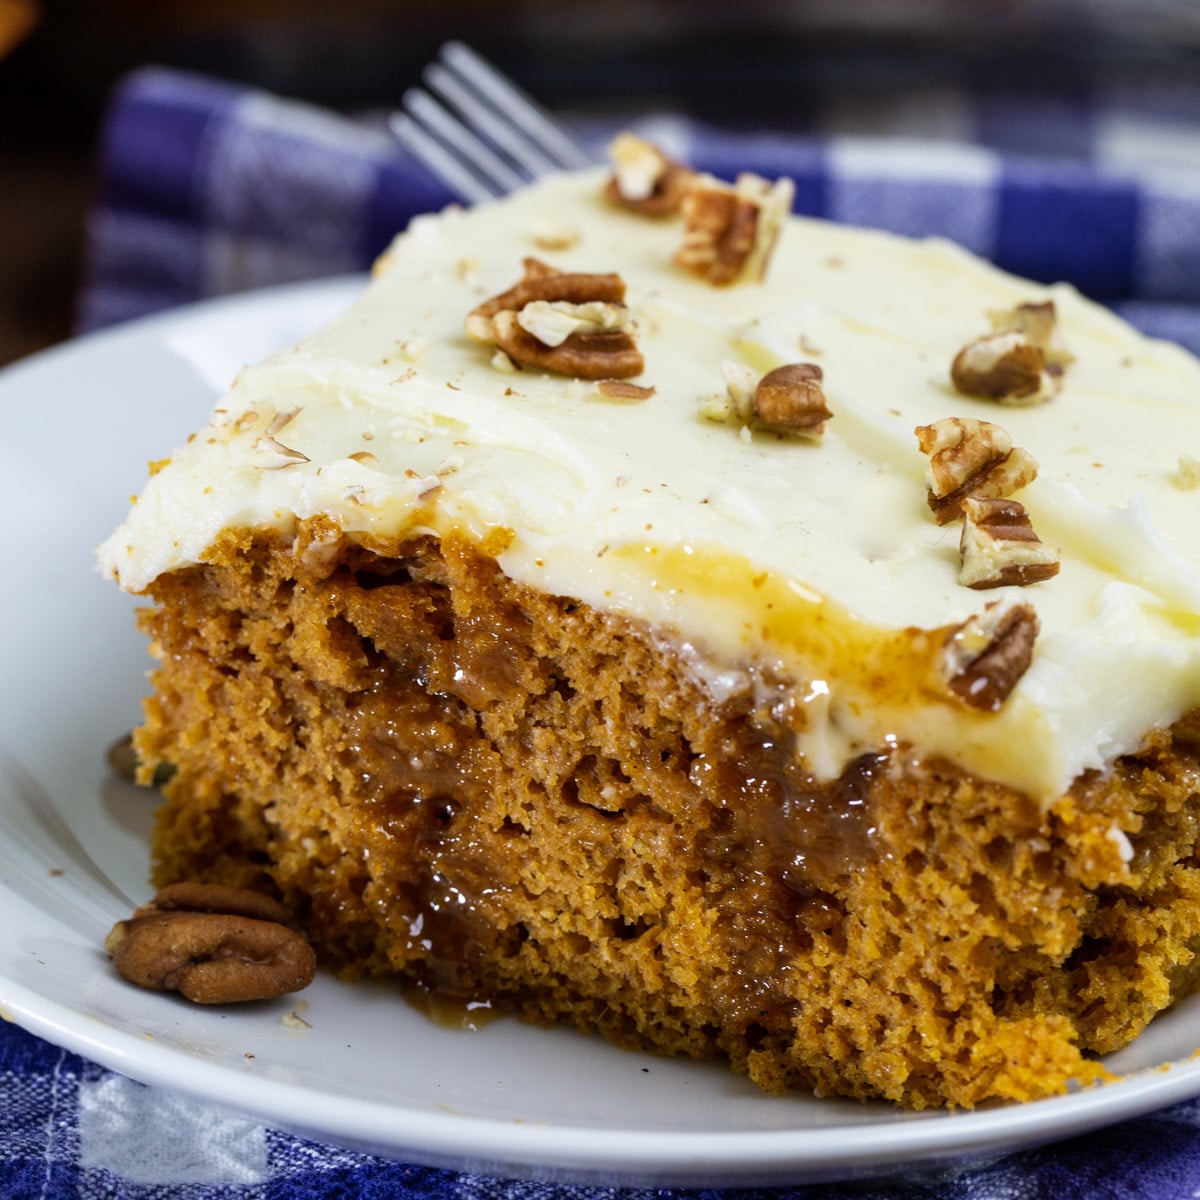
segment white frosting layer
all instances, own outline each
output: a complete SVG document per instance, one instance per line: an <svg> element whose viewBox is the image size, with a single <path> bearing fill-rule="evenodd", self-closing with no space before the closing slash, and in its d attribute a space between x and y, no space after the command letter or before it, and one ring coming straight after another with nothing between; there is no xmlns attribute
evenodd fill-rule
<svg viewBox="0 0 1200 1200"><path fill-rule="evenodd" d="M102 568L136 593L165 571L199 561L221 530L242 526L290 528L295 519L326 513L350 534L398 535L415 528L514 531L500 565L516 580L665 625L677 633L718 693L727 694L753 658L810 680L801 745L818 771L835 772L847 757L891 739L1046 797L1139 744L1146 731L1200 703L1200 493L1179 476L1180 456L1200 457L1200 364L1177 348L1147 340L1067 287L1044 288L1000 273L955 247L796 219L785 228L765 283L717 290L671 266L680 226L620 212L602 202L598 173L560 177L496 205L414 220L357 306L312 337L242 374L211 420L148 484L126 521L99 550ZM512 286L528 253L570 270L621 273L653 396L634 405L605 399L586 381L495 368L490 350L465 338L462 320L480 301ZM1041 538L1061 552L1061 574L1035 586L977 593L957 583L959 524L935 525L925 501L925 465L912 429L953 414L1001 423L1040 464L1039 478L1020 495ZM998 714L981 714L948 697L905 659L906 626L929 631L960 621L1006 593L1035 605L1042 623L1033 663ZM1017 409L957 395L947 373L956 351L989 329L987 312L1053 297L1064 341L1075 356L1060 394L1046 404ZM724 392L722 363L733 359L761 371L789 361L820 363L832 419L820 444L710 423L699 415L703 398ZM538 250L548 224L579 235L570 250Z"/></svg>

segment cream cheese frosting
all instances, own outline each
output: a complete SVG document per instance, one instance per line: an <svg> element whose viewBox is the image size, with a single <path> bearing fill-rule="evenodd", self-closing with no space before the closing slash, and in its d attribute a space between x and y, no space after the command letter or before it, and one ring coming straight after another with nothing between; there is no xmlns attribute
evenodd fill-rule
<svg viewBox="0 0 1200 1200"><path fill-rule="evenodd" d="M102 570L136 593L167 571L199 562L222 530L244 527L290 530L298 519L326 515L349 536L392 538L416 531L512 532L499 564L516 581L652 623L670 637L718 699L768 672L802 681L799 746L816 774L832 775L857 754L891 743L1049 799L1087 769L1101 769L1200 702L1200 496L1187 464L1200 454L1200 364L1179 348L1147 339L1067 286L1044 287L1004 274L945 241L918 241L796 217L786 223L764 282L716 288L671 264L681 227L624 211L603 200L601 172L560 175L495 204L418 218L395 242L359 302L316 334L242 373L203 428L149 481L127 519L98 550ZM466 337L463 318L485 299L511 287L530 253L564 270L620 273L646 369L633 382L654 391L636 404L605 397L592 382L497 366L491 350ZM953 415L1000 423L1039 463L1038 477L1017 495L1042 540L1059 553L1060 574L1035 585L976 592L958 583L958 524L936 525L926 504L925 469L913 429ZM988 330L988 312L1053 298L1062 338L1074 358L1058 394L1045 403L1012 408L958 394L948 376L955 353ZM938 633L1007 596L1034 606L1041 624L1032 663L997 712L981 712L950 696L928 670ZM819 364L831 418L819 442L704 420L704 402L725 392L725 363L743 363L760 373L797 360ZM541 250L549 227L559 232L554 250Z"/></svg>

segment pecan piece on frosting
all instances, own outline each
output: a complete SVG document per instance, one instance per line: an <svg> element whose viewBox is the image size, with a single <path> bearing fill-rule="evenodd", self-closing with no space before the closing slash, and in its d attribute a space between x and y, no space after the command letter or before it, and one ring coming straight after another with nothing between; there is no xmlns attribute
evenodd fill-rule
<svg viewBox="0 0 1200 1200"><path fill-rule="evenodd" d="M960 542L961 566L959 583L979 590L1008 585L1024 586L1051 578L1059 573L1060 566L1057 555L1038 538L1024 506L1015 500L990 498L967 498L964 502L964 523Z"/></svg>
<svg viewBox="0 0 1200 1200"><path fill-rule="evenodd" d="M1057 393L1061 385L1061 369L1050 367L1043 350L1018 330L987 335L968 344L955 357L951 366L951 379L956 389L963 394L1015 406L1031 406L1048 400Z"/></svg>
<svg viewBox="0 0 1200 1200"><path fill-rule="evenodd" d="M293 926L289 910L270 898L247 889L183 882L161 890L150 903L139 908L130 919L116 923L104 943L121 975L133 984L153 990L176 990L195 1003L221 1004L274 998L307 987L314 977L316 962L312 948Z"/></svg>
<svg viewBox="0 0 1200 1200"><path fill-rule="evenodd" d="M466 333L475 340L497 347L514 365L532 367L584 379L622 379L642 373L645 363L630 331L629 313L624 304L625 284L619 275L562 272L534 258L525 258L523 277L515 286L477 306L466 318Z"/></svg>
<svg viewBox="0 0 1200 1200"><path fill-rule="evenodd" d="M832 418L822 386L823 369L815 364L804 362L781 366L769 372L758 382L753 395L754 412L764 427L777 431L817 439L823 435L826 420Z"/></svg>
<svg viewBox="0 0 1200 1200"><path fill-rule="evenodd" d="M683 197L682 212L685 222L683 242L675 257L676 264L718 286L763 278L776 243L792 205L794 186L790 179L781 178L772 183L756 175L746 173L739 176L732 186L709 175L698 175Z"/></svg>
<svg viewBox="0 0 1200 1200"><path fill-rule="evenodd" d="M721 368L726 387L725 395L708 395L701 401L700 414L714 423L735 424L819 441L823 435L825 422L833 416L828 408L822 383L823 371L817 364L805 363L789 364L776 368L760 378L752 368L743 363L724 361Z"/></svg>
<svg viewBox="0 0 1200 1200"><path fill-rule="evenodd" d="M656 393L656 388L652 386L642 386L614 379L607 379L599 381L596 392L605 398L625 403L640 403L652 397Z"/></svg>
<svg viewBox="0 0 1200 1200"><path fill-rule="evenodd" d="M957 390L966 395L994 400L1009 405L1033 405L1049 399L1060 390L1064 370L1074 359L1062 341L1057 325L1057 311L1053 300L1021 303L1010 310L999 310L988 313L993 332L966 345L954 358L951 368L952 381Z"/></svg>
<svg viewBox="0 0 1200 1200"><path fill-rule="evenodd" d="M1041 349L1049 368L1063 370L1074 361L1074 357L1063 343L1057 322L1057 310L1053 299L1040 302L1027 302L1019 304L1009 310L994 310L988 314L994 333L1016 332L1022 334L1026 340Z"/></svg>
<svg viewBox="0 0 1200 1200"><path fill-rule="evenodd" d="M929 457L926 478L928 504L938 524L947 524L962 515L964 500L969 497L1006 498L1036 479L1038 468L1036 460L1024 450L1014 446L1008 432L999 425L972 418L949 417L914 429L921 452Z"/></svg>
<svg viewBox="0 0 1200 1200"><path fill-rule="evenodd" d="M669 216L679 211L684 196L696 175L692 169L672 159L654 144L630 132L622 132L609 144L608 151L614 173L606 182L604 194L609 201L632 211L649 216Z"/></svg>
<svg viewBox="0 0 1200 1200"><path fill-rule="evenodd" d="M952 693L971 707L993 712L999 710L1031 663L1039 625L1037 614L1032 606L1025 603L1007 605L995 602L947 632L941 654L941 665L946 683Z"/></svg>

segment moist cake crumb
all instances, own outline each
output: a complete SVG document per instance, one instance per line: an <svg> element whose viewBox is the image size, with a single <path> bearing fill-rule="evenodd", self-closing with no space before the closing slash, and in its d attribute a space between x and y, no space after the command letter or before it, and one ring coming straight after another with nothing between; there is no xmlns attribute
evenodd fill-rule
<svg viewBox="0 0 1200 1200"><path fill-rule="evenodd" d="M136 742L143 780L171 764L152 844L156 884L197 881L265 892L294 913L322 964L347 976L391 978L445 1006L564 1022L655 1053L725 1058L764 1089L886 1100L913 1108L1033 1099L1108 1079L1100 1057L1125 1045L1196 982L1200 918L1200 537L1188 473L1165 471L1162 448L1200 445L1200 366L1182 351L1147 340L1068 288L1014 279L949 246L782 216L788 185L746 177L732 188L626 143L625 180L597 171L556 177L497 204L421 217L396 241L351 312L240 376L208 426L157 467L126 521L99 550L104 572L150 602L139 618L158 662ZM580 236L549 238L550 262L523 257L532 231L547 220Z"/></svg>

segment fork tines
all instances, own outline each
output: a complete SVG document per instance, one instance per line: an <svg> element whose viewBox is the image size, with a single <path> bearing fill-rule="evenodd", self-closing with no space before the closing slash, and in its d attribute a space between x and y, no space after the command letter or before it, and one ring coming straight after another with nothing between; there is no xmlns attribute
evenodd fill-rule
<svg viewBox="0 0 1200 1200"><path fill-rule="evenodd" d="M495 198L551 172L590 165L590 159L542 108L482 57L461 42L447 42L422 75L428 90L411 88L403 98L403 111L391 115L389 126L406 147L457 194L469 204Z"/></svg>

